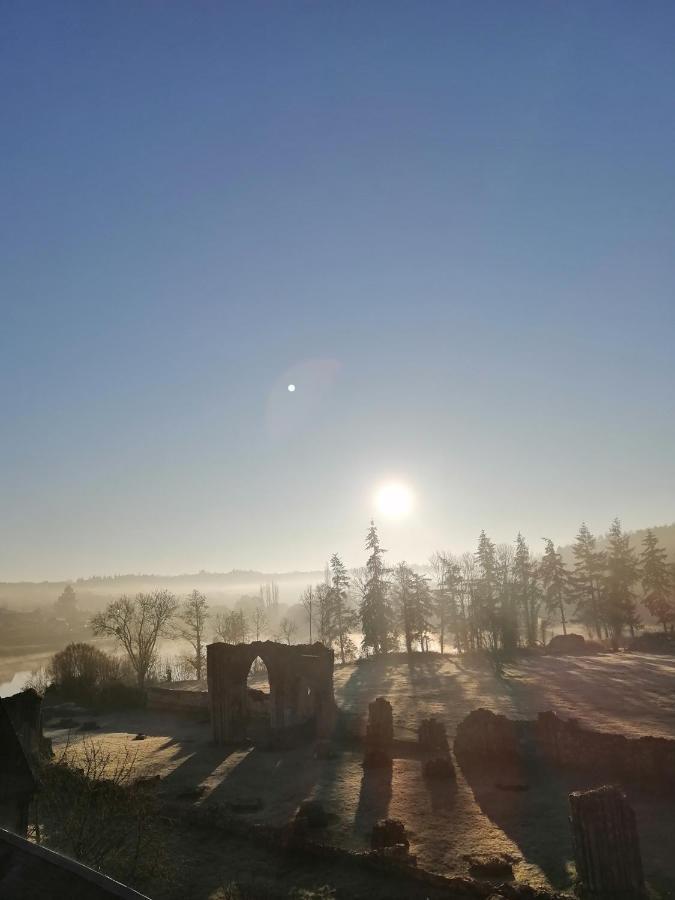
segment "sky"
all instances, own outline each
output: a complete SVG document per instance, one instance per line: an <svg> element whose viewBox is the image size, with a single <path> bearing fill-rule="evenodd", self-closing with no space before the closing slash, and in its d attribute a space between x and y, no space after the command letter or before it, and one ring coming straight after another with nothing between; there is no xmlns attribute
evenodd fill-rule
<svg viewBox="0 0 675 900"><path fill-rule="evenodd" d="M543 536L567 544L583 519L599 533L618 515L627 529L675 520L675 69L673 4L627 2L255 2L0 2L0 580L64 578L113 573L315 569L338 551L350 567L364 564L366 526L374 515L390 561L424 562L434 550L471 550L482 528L497 542L512 541L519 529L537 550ZM383 516L373 495L391 481L406 485L415 500L407 516Z"/></svg>

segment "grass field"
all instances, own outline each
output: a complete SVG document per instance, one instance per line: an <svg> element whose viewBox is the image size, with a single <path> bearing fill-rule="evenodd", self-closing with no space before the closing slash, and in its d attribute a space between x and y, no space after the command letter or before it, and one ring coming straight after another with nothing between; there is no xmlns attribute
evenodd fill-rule
<svg viewBox="0 0 675 900"><path fill-rule="evenodd" d="M324 840L354 849L366 849L373 821L387 815L402 819L410 830L412 847L420 866L446 874L467 874L469 855L503 853L516 858L515 877L535 886L569 890L574 876L567 812L568 791L591 786L582 776L520 771L509 776L529 785L525 792L506 792L495 787L493 777L468 782L459 769L456 786L432 789L422 777L418 758L396 758L391 775L363 773L360 751L343 747L332 760L314 760L310 747L274 753L251 748L219 748L211 745L208 725L148 712L104 714L97 718L100 729L89 734L46 729L58 751L67 739L75 749L81 740L101 742L115 757L130 750L136 754L139 775L160 774L162 798L174 808L199 806L210 801L249 803L259 799L262 807L241 817L279 825L286 823L302 800L316 797L333 816ZM402 655L336 668L336 699L343 710L365 718L368 701L385 695L393 705L397 737L413 739L418 720L431 714L444 719L451 738L460 719L480 705L517 718L533 718L540 710L553 709L563 716L574 716L590 726L634 736L649 734L675 738L675 658L629 653L578 658L526 657L507 667L501 680L483 659L415 655L410 662ZM637 814L647 878L662 896L675 896L675 870L671 834L675 821L673 798L630 792ZM216 897L213 874L205 861L204 885L192 884L195 898ZM210 842L195 844L187 838L184 845L199 856ZM131 740L138 731L148 735L144 741Z"/></svg>

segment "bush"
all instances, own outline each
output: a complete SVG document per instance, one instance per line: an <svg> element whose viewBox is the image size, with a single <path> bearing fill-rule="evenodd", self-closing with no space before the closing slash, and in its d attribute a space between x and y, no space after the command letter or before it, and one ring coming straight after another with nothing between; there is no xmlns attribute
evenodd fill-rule
<svg viewBox="0 0 675 900"><path fill-rule="evenodd" d="M83 643L71 643L63 650L53 656L49 668L54 693L64 699L105 708L119 708L138 707L144 705L145 699L142 691L123 680L129 674L128 668L121 659L106 653L91 644Z"/></svg>

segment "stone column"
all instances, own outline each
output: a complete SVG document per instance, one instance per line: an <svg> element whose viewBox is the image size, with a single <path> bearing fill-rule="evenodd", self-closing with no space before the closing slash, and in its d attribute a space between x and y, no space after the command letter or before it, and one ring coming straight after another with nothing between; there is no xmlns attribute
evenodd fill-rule
<svg viewBox="0 0 675 900"><path fill-rule="evenodd" d="M638 900L646 895L639 843L634 812L621 789L613 786L604 786L593 790L574 792L569 795L573 844L578 876L584 891L583 896L599 900Z"/></svg>
<svg viewBox="0 0 675 900"><path fill-rule="evenodd" d="M385 698L381 697L369 704L369 713L366 734L366 746L363 763L364 768L372 768L392 766L393 722L392 706Z"/></svg>

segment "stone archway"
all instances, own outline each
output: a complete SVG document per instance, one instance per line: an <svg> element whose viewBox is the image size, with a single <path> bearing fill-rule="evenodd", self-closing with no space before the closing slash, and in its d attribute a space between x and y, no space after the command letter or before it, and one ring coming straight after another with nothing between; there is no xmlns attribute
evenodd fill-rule
<svg viewBox="0 0 675 900"><path fill-rule="evenodd" d="M270 686L269 707L270 735L273 740L283 738L301 726L308 725L317 736L327 736L331 731L335 715L335 705L333 689L334 652L318 643L311 645L287 645L269 641L235 645L222 643L211 644L207 648L207 670L210 708L214 740L219 744L241 741L246 738L249 703L248 697L247 676L252 663L259 656L267 668Z"/></svg>

